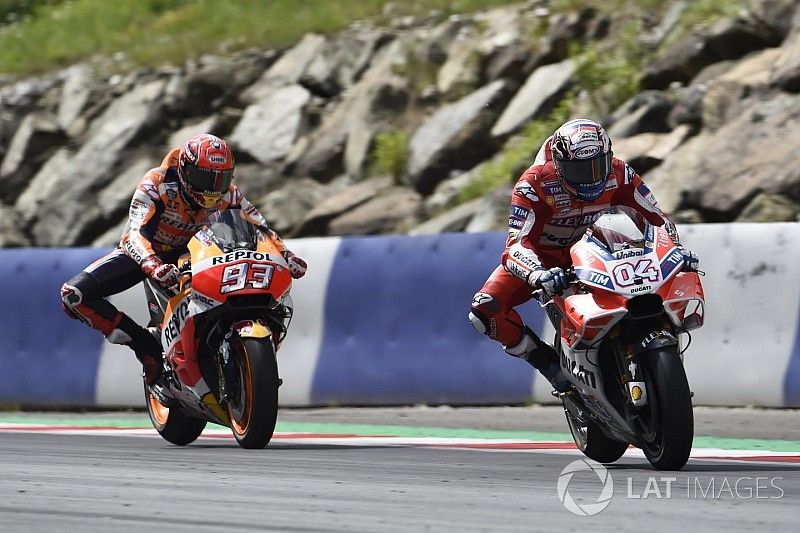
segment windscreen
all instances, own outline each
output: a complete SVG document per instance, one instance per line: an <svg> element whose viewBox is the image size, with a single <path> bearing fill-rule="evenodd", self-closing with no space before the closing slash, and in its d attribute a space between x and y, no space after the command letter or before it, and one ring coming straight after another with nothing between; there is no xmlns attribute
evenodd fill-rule
<svg viewBox="0 0 800 533"><path fill-rule="evenodd" d="M209 231L220 248L224 250L241 249L255 249L258 238L258 233L257 228L250 223L243 217L240 209L228 209L215 212L209 216L207 223Z"/></svg>
<svg viewBox="0 0 800 533"><path fill-rule="evenodd" d="M638 213L629 213L620 209L619 211L602 215L592 226L592 236L604 244L612 252L630 248L643 248L645 239L644 234L646 222Z"/></svg>

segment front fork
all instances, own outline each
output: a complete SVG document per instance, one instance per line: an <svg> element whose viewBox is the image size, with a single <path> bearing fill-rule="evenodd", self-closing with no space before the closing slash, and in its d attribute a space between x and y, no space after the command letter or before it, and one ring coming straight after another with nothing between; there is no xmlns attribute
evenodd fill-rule
<svg viewBox="0 0 800 533"><path fill-rule="evenodd" d="M271 328L262 320L245 320L234 323L220 344L220 348L215 358L219 379L219 391L220 403L225 402L230 397L238 397L240 384L238 366L236 361L232 354L231 344L237 338L267 338L273 335Z"/></svg>
<svg viewBox="0 0 800 533"><path fill-rule="evenodd" d="M644 356L648 351L678 344L678 337L674 334L672 326L666 318L662 318L649 329L647 335L634 337L626 341L622 339L620 324L609 333L615 346L614 352L626 397L634 408L640 408L648 405L648 390L643 370Z"/></svg>

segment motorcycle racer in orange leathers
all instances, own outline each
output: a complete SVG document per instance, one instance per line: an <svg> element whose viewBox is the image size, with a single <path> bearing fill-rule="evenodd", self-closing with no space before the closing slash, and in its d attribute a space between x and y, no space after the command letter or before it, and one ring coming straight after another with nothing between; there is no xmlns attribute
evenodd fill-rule
<svg viewBox="0 0 800 533"><path fill-rule="evenodd" d="M287 261L292 276L297 279L305 274L307 266L303 260L288 250L278 235L267 227L266 220L232 182L235 164L232 151L223 139L209 134L200 134L189 139L180 147L170 151L159 166L148 171L135 189L129 211L129 219L117 248L88 266L64 284L61 288L62 307L67 314L102 332L110 343L128 345L143 365L145 379L150 384L154 384L163 369L161 343L146 329L136 323L107 300L108 296L122 292L149 277L164 288L173 291L177 289L179 274L176 264L178 257L184 253L189 240L204 224L210 214L218 210L237 208L248 221L264 229Z"/></svg>

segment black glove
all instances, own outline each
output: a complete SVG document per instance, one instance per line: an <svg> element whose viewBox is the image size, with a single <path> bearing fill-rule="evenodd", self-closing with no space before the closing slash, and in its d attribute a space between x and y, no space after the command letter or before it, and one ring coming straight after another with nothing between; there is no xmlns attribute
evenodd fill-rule
<svg viewBox="0 0 800 533"><path fill-rule="evenodd" d="M551 299L555 295L559 295L565 291L569 286L569 279L565 271L559 267L555 267L548 270L534 270L528 277L528 283L533 286L542 290L547 299Z"/></svg>

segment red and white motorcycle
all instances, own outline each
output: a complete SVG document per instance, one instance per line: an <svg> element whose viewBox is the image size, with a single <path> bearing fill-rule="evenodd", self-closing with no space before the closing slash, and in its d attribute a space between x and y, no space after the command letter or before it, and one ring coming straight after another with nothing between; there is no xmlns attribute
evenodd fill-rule
<svg viewBox="0 0 800 533"><path fill-rule="evenodd" d="M623 212L603 215L571 249L573 281L569 290L543 304L556 330L555 348L560 352L562 369L573 386L569 392L560 394L571 433L579 449L588 457L602 463L614 462L622 456L630 444L640 447L653 467L664 470L680 470L688 460L693 440L693 417L691 395L683 364L679 335L702 326L704 318L704 294L698 272L685 271L682 254L665 228L654 226L641 219L636 221Z"/></svg>

